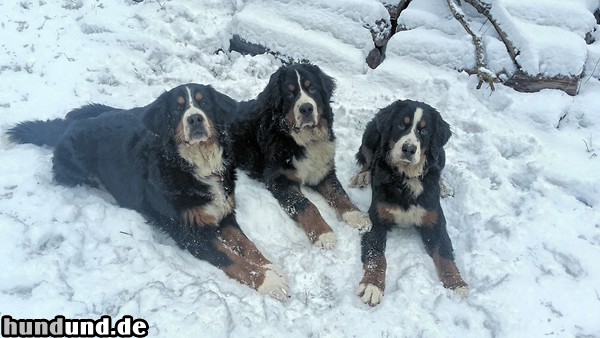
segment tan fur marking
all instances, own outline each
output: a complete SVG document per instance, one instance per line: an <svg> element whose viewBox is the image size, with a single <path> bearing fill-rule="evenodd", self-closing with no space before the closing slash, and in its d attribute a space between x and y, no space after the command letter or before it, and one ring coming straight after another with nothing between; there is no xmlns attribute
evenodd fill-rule
<svg viewBox="0 0 600 338"><path fill-rule="evenodd" d="M426 126L426 122L425 120L421 120L419 123L419 128L421 128L421 129L425 127Z"/></svg>
<svg viewBox="0 0 600 338"><path fill-rule="evenodd" d="M406 116L404 119L404 123L407 125L409 125L411 120L410 117Z"/></svg>
<svg viewBox="0 0 600 338"><path fill-rule="evenodd" d="M247 260L237 254L223 242L219 239L212 242L218 251L225 253L232 263L232 264L222 269L229 277L234 279L245 285L247 285L256 290L264 283L266 269L249 263Z"/></svg>
<svg viewBox="0 0 600 338"><path fill-rule="evenodd" d="M284 176L290 180L294 182L302 183L301 182L301 181L296 170L288 169L284 169L283 172Z"/></svg>
<svg viewBox="0 0 600 338"><path fill-rule="evenodd" d="M432 228L438 224L439 216L437 212L435 211L426 211L421 220L421 225L422 227L431 229Z"/></svg>
<svg viewBox="0 0 600 338"><path fill-rule="evenodd" d="M195 95L195 99L198 103L199 102L203 99L203 97L202 93L198 92Z"/></svg>
<svg viewBox="0 0 600 338"><path fill-rule="evenodd" d="M386 257L382 256L369 260L363 264L363 277L360 283L363 284L371 284L377 287L383 292L385 288L385 280L387 265Z"/></svg>
<svg viewBox="0 0 600 338"><path fill-rule="evenodd" d="M377 212L379 217L383 220L399 225L401 227L421 226L421 221L426 212L423 208L419 206L411 205L408 209L404 209L399 206L390 203L380 202L376 207Z"/></svg>
<svg viewBox="0 0 600 338"><path fill-rule="evenodd" d="M217 218L213 215L206 212L203 207L195 207L182 211L182 217L185 224L191 226L214 226L214 227L218 226L218 222Z"/></svg>
<svg viewBox="0 0 600 338"><path fill-rule="evenodd" d="M445 288L453 290L458 288L467 287L466 282L462 278L454 262L454 261L448 259L440 256L436 249L431 255L433 259L439 277Z"/></svg>
<svg viewBox="0 0 600 338"><path fill-rule="evenodd" d="M174 140L177 145L184 144L185 142L185 135L183 121L180 121L177 126L174 138Z"/></svg>
<svg viewBox="0 0 600 338"><path fill-rule="evenodd" d="M309 87L311 83L310 80L305 80L304 84L304 88L308 88Z"/></svg>
<svg viewBox="0 0 600 338"><path fill-rule="evenodd" d="M293 92L294 90L295 92L296 88L294 85L290 84L288 87L289 90Z"/></svg>
<svg viewBox="0 0 600 338"><path fill-rule="evenodd" d="M180 105L184 105L185 103L185 98L183 96L179 96L177 100L177 103Z"/></svg>
<svg viewBox="0 0 600 338"><path fill-rule="evenodd" d="M331 228L324 220L320 214L317 208L310 202L306 209L296 214L295 219L300 225L304 231L311 242L311 243L315 243L322 234L333 232Z"/></svg>
<svg viewBox="0 0 600 338"><path fill-rule="evenodd" d="M237 254L245 258L252 264L259 266L263 266L268 264L272 264L259 250L252 241L250 241L244 233L238 228L230 226L220 229L219 234L224 244Z"/></svg>

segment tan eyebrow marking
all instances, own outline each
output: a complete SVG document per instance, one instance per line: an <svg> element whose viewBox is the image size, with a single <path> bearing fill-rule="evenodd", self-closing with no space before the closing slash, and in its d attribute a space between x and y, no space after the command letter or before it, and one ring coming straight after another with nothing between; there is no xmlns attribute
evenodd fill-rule
<svg viewBox="0 0 600 338"><path fill-rule="evenodd" d="M180 106L181 105L185 104L185 98L183 96L179 96L177 100L177 102Z"/></svg>
<svg viewBox="0 0 600 338"><path fill-rule="evenodd" d="M308 88L309 87L311 83L310 80L305 80L304 85L305 88Z"/></svg>
<svg viewBox="0 0 600 338"><path fill-rule="evenodd" d="M288 87L290 91L295 91L295 89L296 89L294 85L290 84Z"/></svg>
<svg viewBox="0 0 600 338"><path fill-rule="evenodd" d="M195 95L195 100L197 101L201 101L203 99L203 95L199 92L198 91Z"/></svg>
<svg viewBox="0 0 600 338"><path fill-rule="evenodd" d="M406 116L404 119L404 123L407 125L411 124L410 123L410 117Z"/></svg>
<svg viewBox="0 0 600 338"><path fill-rule="evenodd" d="M427 125L426 124L425 120L421 120L419 124L420 129L421 128L423 128Z"/></svg>

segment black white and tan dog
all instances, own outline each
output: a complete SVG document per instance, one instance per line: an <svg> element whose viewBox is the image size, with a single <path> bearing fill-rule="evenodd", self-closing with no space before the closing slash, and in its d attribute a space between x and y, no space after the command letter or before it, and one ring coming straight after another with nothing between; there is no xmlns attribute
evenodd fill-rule
<svg viewBox="0 0 600 338"><path fill-rule="evenodd" d="M363 234L361 241L361 257L364 275L359 285L358 293L364 303L374 306L380 302L384 294L387 263L384 253L387 240L387 232L395 225L406 227L416 226L419 230L427 252L432 258L439 276L444 287L451 289L464 296L468 293L468 288L461 276L454 262L452 243L446 229L446 223L440 201L440 174L445 165L445 152L443 148L451 136L450 127L442 118L439 112L427 104L408 100L398 101L379 111L367 125L356 157L362 169L351 181L351 186L363 187L372 184L372 202L369 212L373 225L370 231Z"/></svg>
<svg viewBox="0 0 600 338"><path fill-rule="evenodd" d="M234 143L234 154L236 166L248 171L250 176L263 181L288 215L300 225L313 245L326 249L332 249L336 244L336 238L331 227L325 222L316 206L303 195L300 187L308 186L320 193L336 211L339 217L351 226L361 229L370 228L371 224L368 215L360 211L351 201L337 178L334 164L335 146L335 136L332 128L333 115L330 103L335 87L334 80L323 72L318 66L307 64L295 64L287 66L283 66L272 75L265 89L253 100L240 103L237 119L233 124L231 130Z"/></svg>
<svg viewBox="0 0 600 338"><path fill-rule="evenodd" d="M22 122L7 132L13 142L54 146L53 171L56 182L68 186L83 184L103 188L111 194L120 206L138 211L155 226L169 234L181 248L187 249L192 255L221 269L230 277L259 291L280 300L288 299L288 284L277 267L270 262L244 234L236 221L234 192L235 176L232 159L232 143L225 126L237 105L235 101L208 86L187 83L164 93L149 105L129 110L117 109L102 105L88 105L72 111L63 119Z"/></svg>

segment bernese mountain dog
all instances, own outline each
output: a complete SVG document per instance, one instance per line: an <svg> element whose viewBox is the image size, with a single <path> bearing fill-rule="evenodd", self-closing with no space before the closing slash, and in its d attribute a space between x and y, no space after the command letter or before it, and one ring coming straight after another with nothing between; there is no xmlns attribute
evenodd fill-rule
<svg viewBox="0 0 600 338"><path fill-rule="evenodd" d="M439 112L427 104L408 100L400 100L379 111L367 125L356 158L362 167L360 172L351 179L350 185L354 187L363 187L372 184L372 202L369 212L373 227L361 237L361 258L363 265L363 277L359 284L358 293L364 303L374 307L380 302L384 293L387 262L384 253L386 247L387 233L395 225L406 227L416 226L419 230L427 252L432 258L443 287L451 289L465 297L469 288L462 278L454 262L452 243L446 229L446 223L440 201L440 176L445 164L445 152L443 148L451 136L449 124L443 120Z"/></svg>
<svg viewBox="0 0 600 338"><path fill-rule="evenodd" d="M240 103L236 119L231 128L232 137L234 142L234 159L236 166L247 171L251 177L261 180L290 217L297 222L306 234L313 245L326 249L333 249L337 242L332 229L321 216L317 207L306 198L302 192L301 187L306 186L318 191L336 211L339 217L351 226L360 229L368 229L371 225L368 215L362 212L351 202L336 175L334 160L335 150L335 136L333 130L333 115L330 103L335 87L334 79L322 72L318 66L309 64L293 64L282 67L272 74L266 87L255 99Z"/></svg>
<svg viewBox="0 0 600 338"><path fill-rule="evenodd" d="M21 122L7 132L12 142L54 146L53 171L55 181L66 186L82 184L102 188L109 192L120 206L138 211L156 227L170 235L180 247L188 250L192 255L221 269L231 278L282 301L288 298L288 286L278 267L271 263L244 234L236 221L234 192L235 176L232 158L232 142L226 127L238 103L208 86L196 84L185 84L165 92L149 105L127 110L92 104L72 111L63 119Z"/></svg>

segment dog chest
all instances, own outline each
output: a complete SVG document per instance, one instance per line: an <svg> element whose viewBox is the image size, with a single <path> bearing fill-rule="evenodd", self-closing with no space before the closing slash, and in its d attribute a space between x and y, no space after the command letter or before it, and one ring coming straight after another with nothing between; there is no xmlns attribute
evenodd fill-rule
<svg viewBox="0 0 600 338"><path fill-rule="evenodd" d="M335 152L335 143L330 141L324 141L322 142L314 142L305 146L306 150L304 158L298 159L294 158L293 163L296 170L296 173L302 184L313 185L317 184L333 169Z"/></svg>

